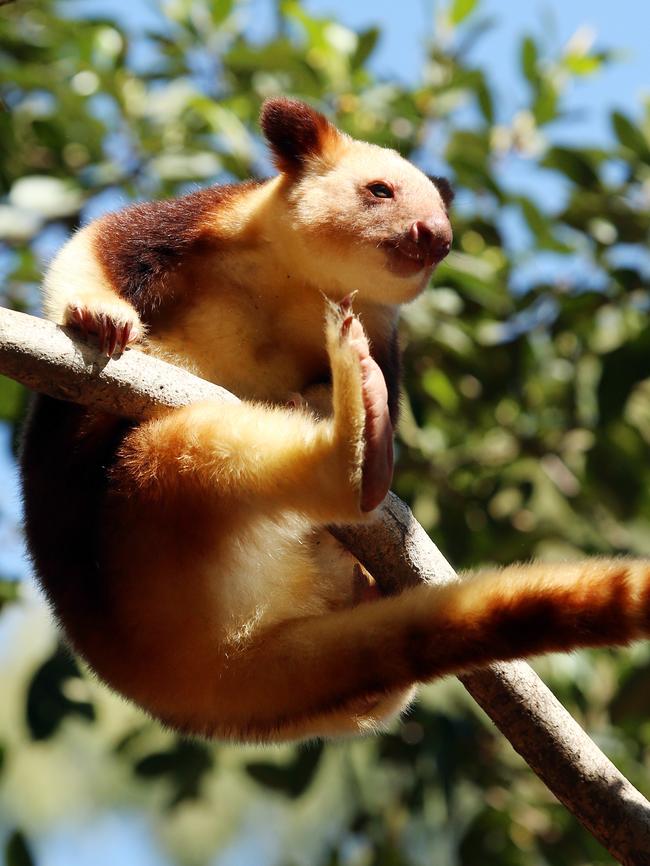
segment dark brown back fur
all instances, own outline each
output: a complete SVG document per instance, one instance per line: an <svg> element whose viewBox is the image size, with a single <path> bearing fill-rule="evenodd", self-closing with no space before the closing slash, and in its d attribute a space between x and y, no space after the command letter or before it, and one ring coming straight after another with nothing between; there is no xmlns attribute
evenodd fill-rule
<svg viewBox="0 0 650 866"><path fill-rule="evenodd" d="M128 425L125 421L106 415L97 417L80 406L39 395L34 401L23 432L21 467L26 539L36 574L58 618L79 625L90 632L108 616L108 601L104 591L99 567L103 510L107 486L107 473ZM68 617L68 611L83 611L83 616Z"/></svg>
<svg viewBox="0 0 650 866"><path fill-rule="evenodd" d="M230 200L259 185L260 181L248 181L243 183L211 187L193 192L181 198L137 204L107 215L100 220L95 237L95 253L114 289L133 305L144 322L148 324L159 307L173 297L173 274L189 251L199 249L201 244L210 246L218 244L217 234L205 226L211 211L216 211Z"/></svg>

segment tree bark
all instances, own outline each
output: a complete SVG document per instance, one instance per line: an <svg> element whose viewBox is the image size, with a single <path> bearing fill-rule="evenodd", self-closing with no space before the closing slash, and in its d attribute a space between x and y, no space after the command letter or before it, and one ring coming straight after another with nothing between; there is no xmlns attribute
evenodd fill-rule
<svg viewBox="0 0 650 866"><path fill-rule="evenodd" d="M650 804L603 754L525 662L501 664L459 676L462 683L545 784L618 861L629 866L650 866ZM127 417L147 418L165 409L205 399L236 402L234 395L181 369L130 349L118 361L101 358L95 350L51 323L10 310L0 309L0 372L37 391ZM441 583L460 579L402 501L391 493L368 524L330 529L369 570L387 593L396 593L422 582Z"/></svg>

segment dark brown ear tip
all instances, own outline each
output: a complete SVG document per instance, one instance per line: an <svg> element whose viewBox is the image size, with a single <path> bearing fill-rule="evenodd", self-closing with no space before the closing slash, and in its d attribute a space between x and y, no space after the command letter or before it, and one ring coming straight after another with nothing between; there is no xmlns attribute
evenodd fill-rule
<svg viewBox="0 0 650 866"><path fill-rule="evenodd" d="M300 109L303 104L297 100L284 97L270 97L265 99L261 107L260 114L260 125L264 131L267 123L271 123L280 116L284 116Z"/></svg>
<svg viewBox="0 0 650 866"><path fill-rule="evenodd" d="M269 98L263 103L260 116L260 125L273 151L276 163L281 170L290 171L300 168L307 157L315 155L322 151L325 139L332 128L325 116L307 104L299 100L283 97Z"/></svg>
<svg viewBox="0 0 650 866"><path fill-rule="evenodd" d="M307 104L303 101L293 97L277 96L272 96L265 99L262 104L261 111L262 115L268 110L286 110L299 109L307 106Z"/></svg>
<svg viewBox="0 0 650 866"><path fill-rule="evenodd" d="M454 200L455 196L455 191L449 180L440 176L429 176L429 178L436 187L446 207L450 207Z"/></svg>
<svg viewBox="0 0 650 866"><path fill-rule="evenodd" d="M278 124L283 125L289 122L298 123L302 125L314 125L320 127L328 125L327 119L317 110L301 100L287 97L270 97L263 102L260 114L260 125L264 131L271 130Z"/></svg>

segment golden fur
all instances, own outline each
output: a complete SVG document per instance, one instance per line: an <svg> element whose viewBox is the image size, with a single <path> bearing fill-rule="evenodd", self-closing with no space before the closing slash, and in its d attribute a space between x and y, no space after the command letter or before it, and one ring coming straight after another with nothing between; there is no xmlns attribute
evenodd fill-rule
<svg viewBox="0 0 650 866"><path fill-rule="evenodd" d="M46 315L96 337L109 354L138 339L145 351L173 359L244 398L240 405L194 404L137 426L41 397L26 433L23 460L27 534L37 573L71 644L109 684L178 730L239 739L281 739L365 731L382 724L407 704L416 682L499 659L576 646L626 642L649 632L650 569L646 563L605 561L568 566L518 567L471 577L442 590L425 586L382 599L371 576L322 528L331 523L360 521L383 499L391 476L391 419L395 421L399 376L395 329L399 305L419 294L451 240L444 192L396 153L352 140L302 103L276 99L265 106L261 121L281 174L267 182L204 190L179 200L135 207L106 216L75 235L56 260L45 281ZM353 316L346 295L355 290Z"/></svg>

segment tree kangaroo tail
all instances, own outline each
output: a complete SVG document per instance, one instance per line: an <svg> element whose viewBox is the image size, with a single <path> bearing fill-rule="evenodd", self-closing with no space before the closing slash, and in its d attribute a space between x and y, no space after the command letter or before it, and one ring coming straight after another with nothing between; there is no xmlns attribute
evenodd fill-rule
<svg viewBox="0 0 650 866"><path fill-rule="evenodd" d="M362 696L381 695L441 676L498 661L575 648L625 644L650 633L650 561L615 559L595 559L574 563L518 565L466 575L454 584L441 587L422 586L404 591L401 595L385 598L349 609L282 623L272 629L224 675L223 686L232 676L238 699L228 708L257 727L326 713Z"/></svg>

